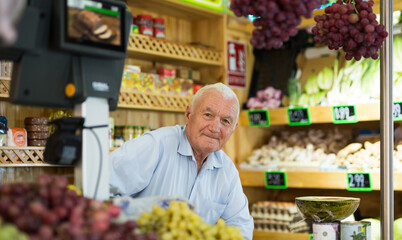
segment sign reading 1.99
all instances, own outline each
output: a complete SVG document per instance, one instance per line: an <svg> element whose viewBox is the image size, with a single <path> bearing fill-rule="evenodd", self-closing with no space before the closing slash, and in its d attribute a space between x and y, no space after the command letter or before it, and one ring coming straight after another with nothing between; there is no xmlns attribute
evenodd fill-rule
<svg viewBox="0 0 402 240"><path fill-rule="evenodd" d="M371 177L370 173L367 173L358 172L354 173L347 173L347 190L352 191L372 191Z"/></svg>
<svg viewBox="0 0 402 240"><path fill-rule="evenodd" d="M249 126L266 126L266 127L270 125L269 116L268 111L263 109L260 109L256 110L248 110L249 122Z"/></svg>
<svg viewBox="0 0 402 240"><path fill-rule="evenodd" d="M349 105L347 106L334 106L332 107L333 111L333 122L336 123L354 123L358 122L358 119L356 110L354 105Z"/></svg>

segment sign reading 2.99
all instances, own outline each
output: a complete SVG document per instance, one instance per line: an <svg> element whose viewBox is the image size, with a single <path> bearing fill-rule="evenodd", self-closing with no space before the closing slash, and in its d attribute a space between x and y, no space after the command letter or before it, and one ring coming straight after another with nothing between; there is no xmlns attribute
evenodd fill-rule
<svg viewBox="0 0 402 240"><path fill-rule="evenodd" d="M372 191L371 177L370 173L364 173L361 172L357 173L347 173L347 190L352 191Z"/></svg>

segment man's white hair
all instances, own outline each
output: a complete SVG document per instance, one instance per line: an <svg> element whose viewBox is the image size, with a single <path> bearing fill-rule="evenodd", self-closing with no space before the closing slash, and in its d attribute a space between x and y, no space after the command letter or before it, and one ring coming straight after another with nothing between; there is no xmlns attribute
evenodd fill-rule
<svg viewBox="0 0 402 240"><path fill-rule="evenodd" d="M210 84L205 86L198 90L194 96L190 104L190 110L192 114L193 112L193 107L199 99L201 99L203 95L207 92L211 90L215 90L219 92L225 99L231 99L235 100L237 110L237 114L235 123L237 124L237 123L239 116L240 108L239 101L237 97L237 96L232 89L224 84L219 82L220 83Z"/></svg>

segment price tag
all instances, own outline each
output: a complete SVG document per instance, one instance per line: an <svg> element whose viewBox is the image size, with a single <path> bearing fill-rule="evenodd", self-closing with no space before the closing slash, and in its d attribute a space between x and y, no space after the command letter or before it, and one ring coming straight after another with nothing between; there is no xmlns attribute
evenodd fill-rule
<svg viewBox="0 0 402 240"><path fill-rule="evenodd" d="M268 127L270 124L268 110L264 110L260 109L258 110L248 110L249 124L249 126L263 126Z"/></svg>
<svg viewBox="0 0 402 240"><path fill-rule="evenodd" d="M310 234L309 239L309 240L313 240L313 234Z"/></svg>
<svg viewBox="0 0 402 240"><path fill-rule="evenodd" d="M308 108L288 108L288 115L289 125L293 126L302 125L309 125L311 124L309 111Z"/></svg>
<svg viewBox="0 0 402 240"><path fill-rule="evenodd" d="M372 191L371 177L370 173L364 173L361 172L357 173L347 173L347 190L352 191Z"/></svg>
<svg viewBox="0 0 402 240"><path fill-rule="evenodd" d="M394 103L393 104L393 118L395 121L399 121L402 120L402 102L396 102Z"/></svg>
<svg viewBox="0 0 402 240"><path fill-rule="evenodd" d="M350 105L346 106L334 106L332 107L333 111L333 123L339 124L340 123L354 123L358 122L358 119L356 109L354 105Z"/></svg>
<svg viewBox="0 0 402 240"><path fill-rule="evenodd" d="M286 172L272 171L266 171L265 174L265 182L266 188L279 189L286 189L287 187L287 181Z"/></svg>

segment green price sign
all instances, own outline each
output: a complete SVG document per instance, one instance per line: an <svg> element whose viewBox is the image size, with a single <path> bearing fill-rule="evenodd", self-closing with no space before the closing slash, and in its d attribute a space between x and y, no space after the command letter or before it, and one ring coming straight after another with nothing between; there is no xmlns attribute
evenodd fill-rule
<svg viewBox="0 0 402 240"><path fill-rule="evenodd" d="M333 119L333 123L339 124L346 123L354 123L358 122L358 119L356 109L354 105L349 105L345 106L334 106L332 107Z"/></svg>
<svg viewBox="0 0 402 240"><path fill-rule="evenodd" d="M286 189L287 187L287 179L286 172L274 171L266 171L265 174L265 184L266 188L275 189Z"/></svg>
<svg viewBox="0 0 402 240"><path fill-rule="evenodd" d="M372 191L371 174L369 173L360 172L357 172L353 173L347 173L347 190L352 191Z"/></svg>
<svg viewBox="0 0 402 240"><path fill-rule="evenodd" d="M268 110L259 109L257 110L248 110L249 124L249 126L261 126L268 127L270 124L269 115Z"/></svg>
<svg viewBox="0 0 402 240"><path fill-rule="evenodd" d="M288 108L288 115L289 125L293 126L304 125L309 125L311 124L309 110L308 108Z"/></svg>
<svg viewBox="0 0 402 240"><path fill-rule="evenodd" d="M393 117L394 121L401 121L402 119L402 102L396 102L394 103L393 104Z"/></svg>
<svg viewBox="0 0 402 240"><path fill-rule="evenodd" d="M309 239L309 240L313 240L313 234L310 234Z"/></svg>

